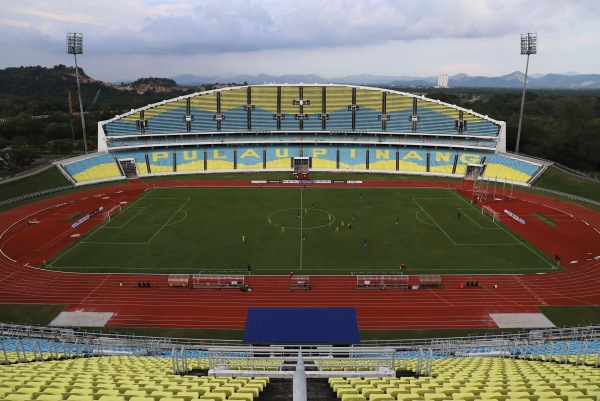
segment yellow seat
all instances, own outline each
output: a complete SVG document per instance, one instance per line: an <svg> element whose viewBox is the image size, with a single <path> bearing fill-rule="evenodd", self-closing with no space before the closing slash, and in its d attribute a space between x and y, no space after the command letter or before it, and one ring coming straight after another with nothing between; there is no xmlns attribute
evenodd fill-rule
<svg viewBox="0 0 600 401"><path fill-rule="evenodd" d="M387 394L383 393L374 393L369 396L369 401L396 401L396 399Z"/></svg>
<svg viewBox="0 0 600 401"><path fill-rule="evenodd" d="M208 392L201 396L200 399L211 399L217 401L223 401L227 399L226 394L224 393L218 393Z"/></svg>
<svg viewBox="0 0 600 401"><path fill-rule="evenodd" d="M173 397L173 392L167 391L153 391L148 395L158 401L162 398Z"/></svg>
<svg viewBox="0 0 600 401"><path fill-rule="evenodd" d="M164 391L170 391L174 393L177 393L181 391L187 391L189 387L181 385L177 384L178 385L170 385L164 388ZM213 388L216 388L218 385L215 383ZM207 385L202 385L205 386Z"/></svg>
<svg viewBox="0 0 600 401"><path fill-rule="evenodd" d="M146 397L147 395L147 393L143 390L135 390L127 389L129 390L125 390L121 395L123 395L128 400L133 397Z"/></svg>
<svg viewBox="0 0 600 401"><path fill-rule="evenodd" d="M155 400L160 401L180 401L183 399L176 397L162 397L160 398L155 398Z"/></svg>
<svg viewBox="0 0 600 401"><path fill-rule="evenodd" d="M66 398L67 401L94 401L94 397L91 395L75 394L73 394Z"/></svg>
<svg viewBox="0 0 600 401"><path fill-rule="evenodd" d="M62 401L63 399L62 395L60 394L53 394L41 393L36 397L36 401L38 400L41 401Z"/></svg>
<svg viewBox="0 0 600 401"><path fill-rule="evenodd" d="M424 399L428 401L445 401L449 399L446 395L439 393L428 393L424 394Z"/></svg>
<svg viewBox="0 0 600 401"><path fill-rule="evenodd" d="M212 393L221 393L225 394L226 398L230 397L235 391L235 389L229 386L225 385L221 386L212 390Z"/></svg>
<svg viewBox="0 0 600 401"><path fill-rule="evenodd" d="M341 380L341 381L330 382L330 388L335 392L337 392L337 389L340 388L354 388L349 383L342 379Z"/></svg>
<svg viewBox="0 0 600 401"><path fill-rule="evenodd" d="M235 393L229 397L228 400L245 401L253 401L254 397L251 393Z"/></svg>
<svg viewBox="0 0 600 401"><path fill-rule="evenodd" d="M496 392L483 392L479 394L479 398L482 400L488 400L505 401L508 397L507 395L500 392L494 391Z"/></svg>
<svg viewBox="0 0 600 401"><path fill-rule="evenodd" d="M586 397L586 395L583 391L579 390L576 390L562 391L562 389L560 395L565 396L570 400L573 399L578 399L581 397Z"/></svg>
<svg viewBox="0 0 600 401"><path fill-rule="evenodd" d="M36 392L40 392L41 391L39 386L34 386L27 385L23 386L19 386L17 390L16 389L16 393L25 394L32 394Z"/></svg>
<svg viewBox="0 0 600 401"><path fill-rule="evenodd" d="M381 395L385 394L386 396L388 395L384 393L384 391L372 386L368 386L370 387L363 387L361 390L361 394L370 400L371 399L371 395L381 394Z"/></svg>
<svg viewBox="0 0 600 401"><path fill-rule="evenodd" d="M360 394L360 392L354 388L350 387L339 387L336 392L336 396L339 398L340 398L345 394L352 394L356 395Z"/></svg>
<svg viewBox="0 0 600 401"><path fill-rule="evenodd" d="M367 400L363 395L359 394L343 394L341 400L344 401L365 401Z"/></svg>
<svg viewBox="0 0 600 401"><path fill-rule="evenodd" d="M424 398L414 394L398 394L396 398L399 401L414 401L421 400Z"/></svg>
<svg viewBox="0 0 600 401"><path fill-rule="evenodd" d="M177 393L177 397L185 400L186 401L190 401L191 399L198 398L200 397L200 393L197 391L188 391L184 392L181 392Z"/></svg>
<svg viewBox="0 0 600 401"><path fill-rule="evenodd" d="M4 396L4 400L17 401L30 401L32 398L30 394L20 393L9 393Z"/></svg>
<svg viewBox="0 0 600 401"><path fill-rule="evenodd" d="M127 401L154 401L156 400L152 397L146 396L133 396ZM125 398L127 398L126 396Z"/></svg>
<svg viewBox="0 0 600 401"><path fill-rule="evenodd" d="M409 389L399 388L395 387L397 388L390 388L386 389L386 393L391 396L395 398L400 394L409 395L411 394Z"/></svg>
<svg viewBox="0 0 600 401"><path fill-rule="evenodd" d="M477 398L477 396L472 393L460 392L461 393L456 393L452 394L452 396L453 400L472 401L476 400Z"/></svg>

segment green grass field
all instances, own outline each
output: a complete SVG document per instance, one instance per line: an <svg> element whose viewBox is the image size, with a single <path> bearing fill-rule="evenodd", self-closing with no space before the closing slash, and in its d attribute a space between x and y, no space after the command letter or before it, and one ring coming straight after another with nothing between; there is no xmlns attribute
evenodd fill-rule
<svg viewBox="0 0 600 401"><path fill-rule="evenodd" d="M300 274L367 274L398 273L402 262L406 263L406 274L439 273L530 273L550 270L554 265L550 259L501 225L495 223L456 192L446 189L385 188L162 188L150 190L123 209L123 213L84 236L75 244L49 262L48 268L65 271L102 272L192 273L245 272L250 263L254 274L287 274L290 270Z"/></svg>

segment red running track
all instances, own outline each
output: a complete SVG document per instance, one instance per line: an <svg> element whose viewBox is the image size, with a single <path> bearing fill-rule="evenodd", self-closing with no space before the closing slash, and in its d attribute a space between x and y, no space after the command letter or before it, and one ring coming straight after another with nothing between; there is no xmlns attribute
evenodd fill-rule
<svg viewBox="0 0 600 401"><path fill-rule="evenodd" d="M100 215L74 229L65 220L80 210L93 210L102 205L106 210L121 202L130 202L151 186L252 186L248 181L170 181L150 184L134 183L58 196L16 208L0 215L0 303L67 304L66 311L109 312L115 313L107 325L117 327L164 327L244 329L248 307L355 307L359 329L484 328L496 326L489 313L537 313L537 307L545 305L600 305L600 214L581 207L531 194L520 193L510 202L492 204L493 208L500 213L505 208L522 217L530 216L533 211L551 218L559 224L553 228L533 217L524 225L502 214L502 222L548 255L559 254L566 269L549 274L521 275L442 275L442 289L408 290L356 290L354 276L311 276L311 291L290 290L288 276L249 276L246 280L253 292L176 289L167 287L165 275L60 273L39 268L44 262L101 222ZM416 182L365 182L362 186L383 186L448 187L448 183ZM156 288L137 288L138 280L160 283ZM481 288L459 288L465 281L478 281ZM456 189L470 197L469 186L461 186ZM40 222L34 225L27 222L36 218Z"/></svg>

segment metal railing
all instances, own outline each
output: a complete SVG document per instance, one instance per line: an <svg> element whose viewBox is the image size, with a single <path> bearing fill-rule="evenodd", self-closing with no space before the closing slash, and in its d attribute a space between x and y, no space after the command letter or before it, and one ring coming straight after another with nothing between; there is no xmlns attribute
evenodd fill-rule
<svg viewBox="0 0 600 401"><path fill-rule="evenodd" d="M62 187L54 188L41 191L34 193L27 194L5 200L0 202L0 207L6 206L12 204L20 202L24 200L30 199L58 192L74 189L74 186L64 186Z"/></svg>
<svg viewBox="0 0 600 401"><path fill-rule="evenodd" d="M600 202L586 198L558 191L540 187L531 186L529 189L538 192L564 197L568 199L588 204L595 206L600 206Z"/></svg>

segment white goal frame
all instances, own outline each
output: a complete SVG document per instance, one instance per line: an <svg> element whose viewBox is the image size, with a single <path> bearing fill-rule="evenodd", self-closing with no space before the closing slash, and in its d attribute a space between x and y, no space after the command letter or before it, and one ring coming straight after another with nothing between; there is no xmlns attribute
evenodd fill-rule
<svg viewBox="0 0 600 401"><path fill-rule="evenodd" d="M122 214L122 209L121 205L115 205L110 209L106 212L103 213L103 221L108 221L108 222L112 220L114 215L116 214L119 216L123 215Z"/></svg>
<svg viewBox="0 0 600 401"><path fill-rule="evenodd" d="M499 222L500 220L500 213L495 211L494 209L489 206L485 205L482 208L482 213L483 215L485 211L486 212L492 217L492 221L495 222Z"/></svg>

